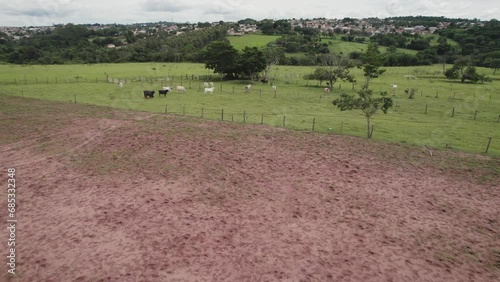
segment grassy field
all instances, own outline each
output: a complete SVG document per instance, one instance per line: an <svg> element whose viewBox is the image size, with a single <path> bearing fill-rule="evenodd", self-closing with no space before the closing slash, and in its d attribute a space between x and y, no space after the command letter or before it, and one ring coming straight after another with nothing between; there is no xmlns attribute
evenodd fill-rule
<svg viewBox="0 0 500 282"><path fill-rule="evenodd" d="M61 101L91 104L144 111L196 116L206 118L237 122L258 123L301 130L313 130L328 133L366 136L366 121L359 111L341 112L331 104L341 90L353 94L359 90L361 83L355 84L337 83L332 93L325 95L317 81L304 81L303 76L313 71L313 67L277 66L272 74L277 89L274 93L271 86L255 82L250 93L245 93L244 86L250 81L221 81L201 64L152 63L42 66L0 65L0 90L2 94ZM375 115L373 139L440 148L447 147L475 153L484 153L490 140L489 154L500 155L500 91L496 85L500 75L492 76L490 69L478 69L497 80L491 83L473 85L447 81L441 76L442 66L386 68L386 73L372 83L371 88L377 91L387 91L394 95L395 107L386 115L379 113ZM157 90L166 85L184 85L187 89L187 94L173 92L166 97L144 100L142 90ZM203 83L208 75L215 84L215 95L203 95ZM415 99L407 99L403 91L405 87L417 89ZM358 81L362 80L361 69L352 69ZM398 84L397 89L393 94L389 84ZM417 80L408 80L404 75L415 75ZM122 89L117 84L118 80L126 80Z"/></svg>
<svg viewBox="0 0 500 282"><path fill-rule="evenodd" d="M260 35L256 34L247 34L249 35L239 36L228 36L227 38L236 50L242 50L245 46L251 47L265 47L268 43L273 42L277 39L281 37L281 36Z"/></svg>

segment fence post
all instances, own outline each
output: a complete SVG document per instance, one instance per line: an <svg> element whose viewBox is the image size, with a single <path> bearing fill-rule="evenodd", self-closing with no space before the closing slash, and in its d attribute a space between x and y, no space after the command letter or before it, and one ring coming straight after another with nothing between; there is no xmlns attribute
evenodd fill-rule
<svg viewBox="0 0 500 282"><path fill-rule="evenodd" d="M427 114L428 107L427 103L425 109L425 114Z"/></svg>
<svg viewBox="0 0 500 282"><path fill-rule="evenodd" d="M167 103L165 105L164 112L166 115L167 111Z"/></svg>
<svg viewBox="0 0 500 282"><path fill-rule="evenodd" d="M233 95L234 93L234 89L235 89L233 85L232 90Z"/></svg>
<svg viewBox="0 0 500 282"><path fill-rule="evenodd" d="M286 116L283 116L283 127L284 129L285 125Z"/></svg>
<svg viewBox="0 0 500 282"><path fill-rule="evenodd" d="M185 114L185 106L183 104L183 117Z"/></svg>
<svg viewBox="0 0 500 282"><path fill-rule="evenodd" d="M438 98L438 91L436 91L436 95L435 98Z"/></svg>
<svg viewBox="0 0 500 282"><path fill-rule="evenodd" d="M263 124L263 121L264 115L262 112L261 117L261 124ZM500 120L500 115L499 118Z"/></svg>
<svg viewBox="0 0 500 282"><path fill-rule="evenodd" d="M474 116L474 120L476 120L476 118L478 110L475 110Z"/></svg>
<svg viewBox="0 0 500 282"><path fill-rule="evenodd" d="M315 130L315 118L313 118L312 132L313 131Z"/></svg>
<svg viewBox="0 0 500 282"><path fill-rule="evenodd" d="M489 148L491 143L492 137L489 137L489 139L487 147L485 153L488 153Z"/></svg>
<svg viewBox="0 0 500 282"><path fill-rule="evenodd" d="M243 114L243 121L245 124L246 120L246 111L244 111Z"/></svg>
<svg viewBox="0 0 500 282"><path fill-rule="evenodd" d="M452 113L452 117L454 117L455 109L455 107L453 107Z"/></svg>
<svg viewBox="0 0 500 282"><path fill-rule="evenodd" d="M76 94L74 94L74 103L78 103L76 101Z"/></svg>
<svg viewBox="0 0 500 282"><path fill-rule="evenodd" d="M201 111L201 118L203 118L204 114L204 108L202 108ZM182 79L182 76L181 77Z"/></svg>
<svg viewBox="0 0 500 282"><path fill-rule="evenodd" d="M341 124L340 133L342 133L343 127L343 121L341 121Z"/></svg>
<svg viewBox="0 0 500 282"><path fill-rule="evenodd" d="M224 120L224 111L222 108L221 115L221 120Z"/></svg>

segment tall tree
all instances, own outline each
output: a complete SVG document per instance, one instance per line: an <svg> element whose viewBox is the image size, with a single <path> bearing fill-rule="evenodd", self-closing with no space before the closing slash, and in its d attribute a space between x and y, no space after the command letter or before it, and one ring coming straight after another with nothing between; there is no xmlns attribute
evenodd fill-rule
<svg viewBox="0 0 500 282"><path fill-rule="evenodd" d="M382 110L385 115L390 107L391 108L393 104L392 98L387 97L387 92L381 92L380 95L382 97L374 98L372 90L362 90L358 92L358 97L344 93L340 93L340 98L338 98L333 101L333 105L337 106L341 111L357 109L362 111L364 115L367 120L367 137L370 138L372 137L372 133L371 122L372 117L378 110Z"/></svg>
<svg viewBox="0 0 500 282"><path fill-rule="evenodd" d="M203 59L205 63L205 68L211 69L216 73L220 74L222 80L222 76L225 75L232 77L238 73L237 67L238 51L231 45L229 41L213 41L204 49L203 54Z"/></svg>
<svg viewBox="0 0 500 282"><path fill-rule="evenodd" d="M365 80L363 85L362 90L367 90L371 81L376 78L377 78L385 72L385 69L380 69L384 62L384 58L383 54L379 51L378 44L374 43L369 43L367 50L361 57L363 64L361 68L363 69L364 77Z"/></svg>
<svg viewBox="0 0 500 282"><path fill-rule="evenodd" d="M271 45L264 48L263 52L266 59L266 67L264 70L264 75L263 80L268 81L274 66L280 63L280 61L284 61L285 57L285 55L282 49Z"/></svg>
<svg viewBox="0 0 500 282"><path fill-rule="evenodd" d="M266 59L263 52L256 47L248 47L248 46L243 49L241 54L238 60L238 69L244 74L250 76L251 80L253 80L255 75L262 71L266 68Z"/></svg>
<svg viewBox="0 0 500 282"><path fill-rule="evenodd" d="M354 76L349 72L354 66L353 62L347 57L337 54L323 54L318 59L318 65L314 75L320 75L314 78L321 81L323 80L328 81L331 87L339 80L344 81L355 82Z"/></svg>

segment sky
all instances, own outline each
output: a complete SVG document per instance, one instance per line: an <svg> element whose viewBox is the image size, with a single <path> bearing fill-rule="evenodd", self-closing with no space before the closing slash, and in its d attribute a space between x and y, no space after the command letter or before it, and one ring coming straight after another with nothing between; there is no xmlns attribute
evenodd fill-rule
<svg viewBox="0 0 500 282"><path fill-rule="evenodd" d="M486 20L495 19L500 19L500 6L498 0L478 0L472 1L454 0L370 0L326 1L282 0L276 1L262 0L107 0L0 0L0 26L47 26L70 23L79 24L110 24L114 23L123 24L164 21L184 23L227 21L236 21L247 18L251 18L259 21L265 19L291 19L334 18L341 19L346 17L355 18L377 17L382 18L397 16L443 16L449 18L462 18Z"/></svg>

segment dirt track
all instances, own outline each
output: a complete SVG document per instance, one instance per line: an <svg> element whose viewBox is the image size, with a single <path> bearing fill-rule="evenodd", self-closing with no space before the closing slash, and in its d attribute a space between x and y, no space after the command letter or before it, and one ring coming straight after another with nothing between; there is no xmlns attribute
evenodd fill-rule
<svg viewBox="0 0 500 282"><path fill-rule="evenodd" d="M0 97L0 137L1 183L7 183L5 172L8 167L16 167L18 221L16 238L17 276L4 275L8 267L4 264L0 280L23 281L498 281L500 277L500 159L483 156L435 150L404 146L350 137L291 131L282 129L181 117L119 111L97 107ZM6 262L8 233L5 227L0 231L1 255ZM0 193L0 216L4 227L7 214L5 193Z"/></svg>

